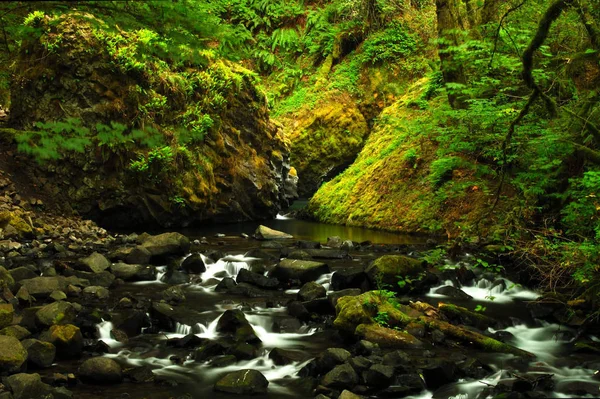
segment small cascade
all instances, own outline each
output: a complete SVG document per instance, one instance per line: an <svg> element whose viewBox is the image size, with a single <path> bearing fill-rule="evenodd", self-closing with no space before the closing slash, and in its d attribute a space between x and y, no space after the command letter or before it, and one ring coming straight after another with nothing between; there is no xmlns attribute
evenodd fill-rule
<svg viewBox="0 0 600 399"><path fill-rule="evenodd" d="M282 214L278 213L276 216L276 220L288 220L293 219L290 217L286 214Z"/></svg>
<svg viewBox="0 0 600 399"><path fill-rule="evenodd" d="M108 321L103 321L97 325L98 336L99 336L98 340L103 342L112 348L117 348L122 346L122 344L111 337L111 332L113 328L112 322Z"/></svg>
<svg viewBox="0 0 600 399"><path fill-rule="evenodd" d="M135 285L139 285L160 284L165 284L162 280L163 276L165 275L167 270L167 266L159 266L155 268L157 272L155 280L134 282L131 284Z"/></svg>
<svg viewBox="0 0 600 399"><path fill-rule="evenodd" d="M458 285L452 280L446 280L443 284L431 288L427 296L434 298L444 298L447 296L435 293L436 290L445 286L452 286L460 289L464 292L472 297L476 301L486 302L507 303L517 300L533 300L537 299L539 295L534 291L526 289L519 285L505 278L499 278L494 281L491 281L485 278L478 278L469 285L462 286Z"/></svg>
<svg viewBox="0 0 600 399"><path fill-rule="evenodd" d="M230 277L235 278L241 269L249 269L249 263L258 260L257 258L247 257L244 255L228 255L215 262L207 263L209 262L208 258L202 256L202 258L205 262L207 269L201 276L202 281L218 280L219 281L226 277ZM207 288L214 288L215 284L210 287L204 287Z"/></svg>

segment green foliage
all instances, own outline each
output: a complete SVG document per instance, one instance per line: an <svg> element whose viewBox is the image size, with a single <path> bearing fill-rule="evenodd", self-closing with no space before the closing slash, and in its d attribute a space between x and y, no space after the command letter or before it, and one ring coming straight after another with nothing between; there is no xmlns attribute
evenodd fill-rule
<svg viewBox="0 0 600 399"><path fill-rule="evenodd" d="M482 313L486 311L487 309L488 308L479 304L474 308L475 313L476 312L478 312Z"/></svg>
<svg viewBox="0 0 600 399"><path fill-rule="evenodd" d="M70 118L64 121L43 123L41 122L36 123L35 126L38 130L32 131L26 131L16 137L19 151L31 155L37 160L41 162L48 160L56 160L62 158L66 152L72 151L82 153L88 146L92 144L90 129L84 126L80 119Z"/></svg>
<svg viewBox="0 0 600 399"><path fill-rule="evenodd" d="M452 178L452 172L463 165L463 161L461 158L454 156L450 157L440 158L432 162L430 166L430 173L428 179L430 183L434 188L438 188L446 182Z"/></svg>
<svg viewBox="0 0 600 399"><path fill-rule="evenodd" d="M31 13L27 15L23 22L23 25L30 27L38 27L41 23L45 16L45 12L37 10L39 11L37 11L31 12Z"/></svg>
<svg viewBox="0 0 600 399"><path fill-rule="evenodd" d="M149 151L148 154L139 156L138 160L134 161L130 164L130 170L137 174L143 178L155 183L159 183L169 175L173 168L174 155L171 146L163 146Z"/></svg>
<svg viewBox="0 0 600 399"><path fill-rule="evenodd" d="M363 44L363 52L361 56L363 62L372 64L389 63L393 63L405 58L415 52L417 48L416 39L410 34L409 34L402 24L398 22L393 22L383 31L369 37Z"/></svg>
<svg viewBox="0 0 600 399"><path fill-rule="evenodd" d="M486 270L486 271L490 271L495 273L499 273L505 268L501 265L495 264L494 263L490 263L480 258L477 258L475 262L476 262L474 266L482 268Z"/></svg>
<svg viewBox="0 0 600 399"><path fill-rule="evenodd" d="M373 318L375 322L381 326L386 327L388 327L389 317L389 316L388 312L384 311L379 311L375 317Z"/></svg>
<svg viewBox="0 0 600 399"><path fill-rule="evenodd" d="M570 200L562 210L562 221L567 228L567 233L600 239L600 171L587 171L580 177L570 179L570 187L566 194Z"/></svg>

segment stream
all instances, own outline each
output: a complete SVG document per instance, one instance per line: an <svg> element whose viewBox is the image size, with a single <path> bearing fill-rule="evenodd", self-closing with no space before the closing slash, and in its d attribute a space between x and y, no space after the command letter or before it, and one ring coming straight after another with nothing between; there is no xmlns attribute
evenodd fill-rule
<svg viewBox="0 0 600 399"><path fill-rule="evenodd" d="M270 291L268 296L246 296L215 292L216 287L225 277L235 278L241 269L250 269L261 260L246 254L261 247L262 242L240 237L241 233L251 234L257 226L253 222L183 231L191 240L205 238L209 241L208 249L221 251L224 255L216 261L202 255L207 271L184 286L186 315L169 330L146 327L141 334L124 343L111 339L112 322L107 320L97 324L97 340L105 344L108 352L103 355L112 358L125 367L149 366L161 384L135 384L128 382L113 386L78 385L73 390L77 398L165 398L246 397L213 392L213 385L223 373L244 369L259 370L269 380L268 393L259 397L277 398L312 397L298 373L311 360L329 347L345 347L331 324L332 317L306 324L288 314L286 304L296 297L297 289ZM600 360L595 356L574 351L575 330L532 318L527 308L528 303L536 299L536 293L503 277L491 276L473 269L474 258L466 254L459 262L445 261L448 269L464 266L475 271L477 277L464 287L454 279L444 280L417 299L436 306L438 302L453 303L471 309L485 307L484 314L500 320L504 328L489 329L489 333L510 337L506 342L534 354L536 358L531 363L507 354L477 352L477 357L488 365L488 374L479 379L460 379L456 382L408 396L386 396L418 399L441 398L470 399L491 397L486 388L500 384L510 386L515 380L514 371L535 375L553 374L553 386L544 391L545 397L563 398L572 397L591 398L600 396L598 373ZM241 309L263 345L250 359L235 361L222 356L203 361L194 360L191 349L167 344L193 335L199 339L214 339L220 337L215 327L225 311ZM267 223L269 227L295 235L286 245L292 245L297 239L326 242L328 236L337 236L357 242L369 241L375 244L387 244L390 251L396 246L409 252L425 250L427 238L403 235L358 228L328 225L280 217ZM170 286L161 281L165 270L163 266L156 280L124 284L112 290L115 300L127 296L143 299L160 300L159 293ZM383 254L368 250L359 252L350 251L351 259L326 260L334 273L344 267L365 265ZM268 355L275 347L295 352L297 360L285 365L276 365ZM434 293L438 288L449 285L463 290L471 298L457 299ZM330 282L333 272L320 277L318 281L330 292ZM115 317L130 310L118 308L115 302L114 309ZM47 372L60 372L60 364ZM445 356L441 350L436 356Z"/></svg>

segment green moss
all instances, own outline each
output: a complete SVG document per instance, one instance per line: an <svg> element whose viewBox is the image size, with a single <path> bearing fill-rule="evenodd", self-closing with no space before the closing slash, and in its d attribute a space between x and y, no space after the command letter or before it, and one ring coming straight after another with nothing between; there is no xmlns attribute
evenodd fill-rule
<svg viewBox="0 0 600 399"><path fill-rule="evenodd" d="M422 347L423 343L410 334L406 332L384 327L376 324L360 324L355 331L356 336L377 344L383 348L393 348L410 349Z"/></svg>
<svg viewBox="0 0 600 399"><path fill-rule="evenodd" d="M401 327L415 320L415 315L409 315L410 309L403 306L397 305L390 301L389 298L378 291L370 291L357 296L341 297L336 304L336 318L334 321L334 326L339 329L353 334L359 324L376 324L374 318L379 313L387 313L387 324L392 327Z"/></svg>

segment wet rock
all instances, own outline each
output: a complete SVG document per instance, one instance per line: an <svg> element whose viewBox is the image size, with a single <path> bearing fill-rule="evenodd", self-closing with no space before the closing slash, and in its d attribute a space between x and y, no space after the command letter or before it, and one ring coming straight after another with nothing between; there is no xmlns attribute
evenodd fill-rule
<svg viewBox="0 0 600 399"><path fill-rule="evenodd" d="M84 287L89 285L89 281L73 276L70 277L57 276L53 277L37 277L30 279L21 280L22 289L24 287L29 295L42 298L46 297L56 290L65 291L68 285L72 285L80 287Z"/></svg>
<svg viewBox="0 0 600 399"><path fill-rule="evenodd" d="M239 283L228 291L229 293L237 295L241 295L246 297L253 298L267 297L273 294L271 290L267 291L249 284L245 283Z"/></svg>
<svg viewBox="0 0 600 399"><path fill-rule="evenodd" d="M172 338L167 341L167 346L182 348L193 348L198 347L206 343L207 340L199 337L192 333L185 336L181 338Z"/></svg>
<svg viewBox="0 0 600 399"><path fill-rule="evenodd" d="M295 242L295 246L298 248L303 249L317 249L321 248L321 244L319 242L313 241L301 240L299 240Z"/></svg>
<svg viewBox="0 0 600 399"><path fill-rule="evenodd" d="M297 295L298 296L298 300L303 301L311 301L320 298L324 298L326 295L326 289L322 285L312 281L303 285L299 291Z"/></svg>
<svg viewBox="0 0 600 399"><path fill-rule="evenodd" d="M354 267L351 268L334 272L331 279L331 289L335 291L351 288L357 288L363 291L369 291L370 285L367 275L361 267Z"/></svg>
<svg viewBox="0 0 600 399"><path fill-rule="evenodd" d="M473 299L471 298L473 297L467 294L463 291L455 287L451 286L444 286L435 290L434 293L441 295L447 296L451 298L463 300Z"/></svg>
<svg viewBox="0 0 600 399"><path fill-rule="evenodd" d="M425 384L419 375L415 373L410 373L408 374L401 374L395 375L391 386L379 392L377 396L393 398L401 398L413 394L417 394L421 392L425 389Z"/></svg>
<svg viewBox="0 0 600 399"><path fill-rule="evenodd" d="M270 277L274 277L282 281L299 280L303 283L316 280L323 274L330 272L329 266L325 263L309 261L288 259L284 259L270 272Z"/></svg>
<svg viewBox="0 0 600 399"><path fill-rule="evenodd" d="M96 252L84 258L80 259L77 265L80 269L87 272L98 273L102 272L110 267L111 265L110 261L100 254Z"/></svg>
<svg viewBox="0 0 600 399"><path fill-rule="evenodd" d="M279 284L279 280L276 278L269 278L263 275L256 273L254 273L246 269L241 269L236 278L237 283L246 283L258 286L259 287L267 289L274 289L278 288Z"/></svg>
<svg viewBox="0 0 600 399"><path fill-rule="evenodd" d="M367 385L372 387L383 388L389 386L395 371L394 367L381 364L373 364L369 369L362 372L362 376L363 382Z"/></svg>
<svg viewBox="0 0 600 399"><path fill-rule="evenodd" d="M338 236L330 236L332 237L328 237L327 240L326 246L333 248L340 248L343 242L343 240Z"/></svg>
<svg viewBox="0 0 600 399"><path fill-rule="evenodd" d="M2 335L14 337L18 339L18 340L22 340L30 336L31 335L30 331L23 327L18 325L13 325L4 328L0 330L0 335Z"/></svg>
<svg viewBox="0 0 600 399"><path fill-rule="evenodd" d="M374 324L361 324L356 329L356 335L359 337L377 344L383 348L417 349L422 347L423 343L413 336L405 332L399 331Z"/></svg>
<svg viewBox="0 0 600 399"><path fill-rule="evenodd" d="M95 286L110 287L114 283L115 277L113 274L106 270L98 273L88 272L70 269L66 269L64 274L72 277L76 277L80 279L80 281L87 280L87 284L83 285L79 285L83 287L91 285Z"/></svg>
<svg viewBox="0 0 600 399"><path fill-rule="evenodd" d="M373 361L363 356L355 356L348 360L348 364L350 364L355 371L360 374L361 373L367 370L373 365Z"/></svg>
<svg viewBox="0 0 600 399"><path fill-rule="evenodd" d="M257 355L257 350L254 346L244 342L242 342L230 348L226 353L235 356L239 360L249 360L254 359Z"/></svg>
<svg viewBox="0 0 600 399"><path fill-rule="evenodd" d="M290 239L294 237L289 234L280 231L274 230L262 225L261 225L255 230L254 237L258 240L269 240Z"/></svg>
<svg viewBox="0 0 600 399"><path fill-rule="evenodd" d="M166 289L162 291L161 295L162 299L163 299L169 303L177 304L185 301L186 298L183 290L181 286L174 286Z"/></svg>
<svg viewBox="0 0 600 399"><path fill-rule="evenodd" d="M63 301L58 301L45 306L36 312L35 319L37 325L43 327L48 327L57 324L68 324L73 323L77 315L77 312L75 308L71 303Z"/></svg>
<svg viewBox="0 0 600 399"><path fill-rule="evenodd" d="M12 304L0 304L0 329L4 328L12 324L14 315L14 309Z"/></svg>
<svg viewBox="0 0 600 399"><path fill-rule="evenodd" d="M327 249L307 249L306 251L312 258L319 259L345 259L349 258L348 252L343 250Z"/></svg>
<svg viewBox="0 0 600 399"><path fill-rule="evenodd" d="M145 265L149 263L152 256L152 253L145 247L139 244L138 246L131 248L122 260L129 264L138 264Z"/></svg>
<svg viewBox="0 0 600 399"><path fill-rule="evenodd" d="M153 265L133 264L120 263L116 263L111 266L111 272L116 276L114 277L122 279L125 281L143 281L154 280L156 277L156 269Z"/></svg>
<svg viewBox="0 0 600 399"><path fill-rule="evenodd" d="M18 282L22 280L38 277L37 273L29 267L23 266L15 268L9 271L14 280L14 281Z"/></svg>
<svg viewBox="0 0 600 399"><path fill-rule="evenodd" d="M216 293L217 292L227 292L234 288L237 284L234 279L230 277L225 277L227 278L224 278L219 282L215 288Z"/></svg>
<svg viewBox="0 0 600 399"><path fill-rule="evenodd" d="M259 371L247 369L228 373L222 377L215 383L214 388L215 391L237 394L249 395L258 394L266 394L269 382Z"/></svg>
<svg viewBox="0 0 600 399"><path fill-rule="evenodd" d="M84 300L89 301L106 301L110 296L110 292L107 288L99 286L91 286L83 289L82 294Z"/></svg>
<svg viewBox="0 0 600 399"><path fill-rule="evenodd" d="M152 256L177 255L183 255L189 250L190 242L188 238L181 234L176 232L172 232L170 233L164 233L156 236L146 235L141 244L141 245L149 251Z"/></svg>
<svg viewBox="0 0 600 399"><path fill-rule="evenodd" d="M311 317L310 313L302 303L298 301L294 301L287 305L288 312L291 316L295 317L302 321L308 321L312 318Z"/></svg>
<svg viewBox="0 0 600 399"><path fill-rule="evenodd" d="M310 313L314 313L318 314L323 315L335 314L335 309L327 298L320 298L302 302L304 306Z"/></svg>
<svg viewBox="0 0 600 399"><path fill-rule="evenodd" d="M129 369L124 372L124 376L134 383L144 383L153 382L155 378L154 374L151 367L147 366L139 366L141 367L136 367Z"/></svg>
<svg viewBox="0 0 600 399"><path fill-rule="evenodd" d="M282 243L275 241L266 241L268 242L264 242L261 244L261 248L266 249L277 249L279 250L284 248L284 246Z"/></svg>
<svg viewBox="0 0 600 399"><path fill-rule="evenodd" d="M250 324L245 317L244 313L238 309L233 310L227 310L218 321L216 331L223 334L227 334L233 337L236 342L245 342L251 344L255 344L261 342Z"/></svg>
<svg viewBox="0 0 600 399"><path fill-rule="evenodd" d="M348 390L343 390L338 399L362 399L363 397L352 392Z"/></svg>
<svg viewBox="0 0 600 399"><path fill-rule="evenodd" d="M355 346L355 350L357 354L361 355L365 355L368 356L374 353L379 351L379 346L376 344L372 342L365 340L360 340Z"/></svg>
<svg viewBox="0 0 600 399"><path fill-rule="evenodd" d="M346 350L342 348L329 348L323 352L316 358L316 362L317 368L320 374L328 371L332 369L336 366L344 363L351 358L351 354Z"/></svg>
<svg viewBox="0 0 600 399"><path fill-rule="evenodd" d="M396 289L400 289L398 285L398 276L407 277L415 277L420 273L425 271L423 262L403 255L384 255L371 263L365 270L372 287L378 287L378 284L387 285ZM408 287L405 287L404 291L408 291Z"/></svg>
<svg viewBox="0 0 600 399"><path fill-rule="evenodd" d="M409 356L405 352L398 350L388 352L383 356L382 363L384 365L390 366L394 367L397 371L405 371L410 364L411 364L411 360Z"/></svg>
<svg viewBox="0 0 600 399"><path fill-rule="evenodd" d="M64 325L53 325L46 331L40 335L40 340L52 343L57 349L57 356L64 358L70 358L79 356L81 354L83 347L83 337L79 328L70 324Z"/></svg>
<svg viewBox="0 0 600 399"><path fill-rule="evenodd" d="M67 299L67 295L62 291L58 290L54 291L49 295L49 298L53 299L55 301L61 301Z"/></svg>
<svg viewBox="0 0 600 399"><path fill-rule="evenodd" d="M161 281L165 283L174 285L185 284L189 283L190 279L190 277L187 273L175 270L170 270L162 277Z"/></svg>
<svg viewBox="0 0 600 399"><path fill-rule="evenodd" d="M9 271L5 268L2 266L0 266L0 287L5 286L12 290L15 286L15 281L13 277Z"/></svg>
<svg viewBox="0 0 600 399"><path fill-rule="evenodd" d="M91 358L83 362L78 371L80 379L86 383L101 384L109 384L120 383L123 378L122 370L120 365L112 359L101 357L94 357L96 358Z"/></svg>
<svg viewBox="0 0 600 399"><path fill-rule="evenodd" d="M206 272L206 266L202 257L199 253L194 253L189 256L183 261L181 265L182 269L188 273L196 274L200 274Z"/></svg>
<svg viewBox="0 0 600 399"><path fill-rule="evenodd" d="M0 354L0 373L14 373L19 371L27 359L27 352L19 340L10 336L0 336Z"/></svg>
<svg viewBox="0 0 600 399"><path fill-rule="evenodd" d="M194 353L194 357L195 361L200 362L205 361L211 357L223 355L226 349L221 343L214 341L208 341L200 347L196 349Z"/></svg>
<svg viewBox="0 0 600 399"><path fill-rule="evenodd" d="M348 288L339 291L328 293L327 297L331 305L334 309L336 306L338 301L341 297L348 296L356 296L361 295L361 290L357 288Z"/></svg>
<svg viewBox="0 0 600 399"><path fill-rule="evenodd" d="M209 363L210 367L226 367L234 364L238 361L236 357L233 355L220 355L222 356L217 356L210 358Z"/></svg>
<svg viewBox="0 0 600 399"><path fill-rule="evenodd" d="M459 378L457 374L458 369L454 363L444 361L436 362L437 364L423 368L422 369L422 374L426 385L428 389L434 391L444 385L454 382Z"/></svg>
<svg viewBox="0 0 600 399"><path fill-rule="evenodd" d="M22 342L23 347L27 350L28 354L28 362L34 366L43 368L51 366L54 361L56 354L56 348L53 344L35 339L27 339Z"/></svg>
<svg viewBox="0 0 600 399"><path fill-rule="evenodd" d="M321 381L322 385L328 388L336 388L341 389L355 386L359 382L359 378L357 374L352 367L348 364L343 364L335 367L324 376Z"/></svg>
<svg viewBox="0 0 600 399"><path fill-rule="evenodd" d="M312 256L305 250L295 250L288 253L286 258L290 259L303 260L308 260L312 259Z"/></svg>
<svg viewBox="0 0 600 399"><path fill-rule="evenodd" d="M8 377L4 380L7 387L12 391L14 399L39 399L48 397L51 393L52 389L49 385L43 383L39 374L20 373Z"/></svg>
<svg viewBox="0 0 600 399"><path fill-rule="evenodd" d="M269 353L268 357L278 366L290 364L296 362L300 362L306 359L307 355L304 352L279 348L273 348Z"/></svg>

